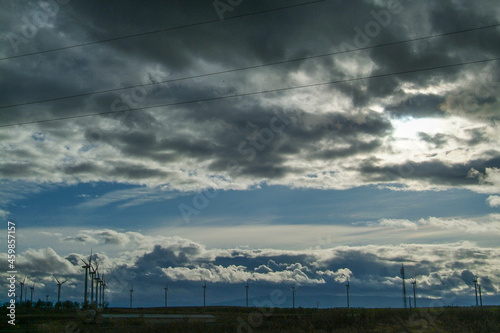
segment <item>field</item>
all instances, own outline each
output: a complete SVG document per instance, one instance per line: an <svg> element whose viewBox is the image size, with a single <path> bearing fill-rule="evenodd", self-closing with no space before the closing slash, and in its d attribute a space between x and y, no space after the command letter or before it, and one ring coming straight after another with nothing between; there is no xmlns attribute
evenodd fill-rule
<svg viewBox="0 0 500 333"><path fill-rule="evenodd" d="M153 308L135 309L113 308L103 310L17 309L15 331L28 332L69 332L73 333L96 332L216 332L312 332L318 333L335 332L448 332L459 333L463 332L478 333L500 332L500 307L467 308L459 307L433 308L422 308L410 310L398 309L348 309L344 308L324 309L309 309L305 308L291 309L268 308L218 307L183 307L181 308ZM13 326L7 324L5 308L2 312L3 321L0 325L0 331L12 330Z"/></svg>

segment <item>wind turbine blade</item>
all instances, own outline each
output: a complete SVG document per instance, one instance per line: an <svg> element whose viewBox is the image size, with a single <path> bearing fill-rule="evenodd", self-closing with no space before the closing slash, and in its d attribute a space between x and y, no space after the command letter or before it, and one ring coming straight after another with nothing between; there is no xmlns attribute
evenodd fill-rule
<svg viewBox="0 0 500 333"><path fill-rule="evenodd" d="M60 284L60 282L53 273L53 276L57 282L57 284Z"/></svg>
<svg viewBox="0 0 500 333"><path fill-rule="evenodd" d="M89 263L88 263L83 259L80 258L81 261L87 266L89 266Z"/></svg>
<svg viewBox="0 0 500 333"><path fill-rule="evenodd" d="M68 281L69 280L64 280L61 284L61 285Z"/></svg>

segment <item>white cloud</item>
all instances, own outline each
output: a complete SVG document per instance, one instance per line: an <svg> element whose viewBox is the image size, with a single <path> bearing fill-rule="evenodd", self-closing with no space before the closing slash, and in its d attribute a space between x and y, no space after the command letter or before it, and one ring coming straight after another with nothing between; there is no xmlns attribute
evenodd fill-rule
<svg viewBox="0 0 500 333"><path fill-rule="evenodd" d="M57 254L51 247L43 249L29 249L16 257L18 270L26 273L29 272L42 272L50 276L52 273L56 272L60 274L75 274L78 270L78 266L74 266L68 261Z"/></svg>
<svg viewBox="0 0 500 333"><path fill-rule="evenodd" d="M500 217L496 214L491 214L475 220L471 219L463 219L441 218L434 217L424 218L415 221L411 221L406 219L382 219L375 223L366 223L369 225L376 225L393 228L400 228L416 230L420 228L429 227L451 230L461 231L474 234L479 233L489 234L487 233L500 234Z"/></svg>
<svg viewBox="0 0 500 333"><path fill-rule="evenodd" d="M0 209L0 218L6 218L10 213L8 211Z"/></svg>
<svg viewBox="0 0 500 333"><path fill-rule="evenodd" d="M63 241L70 241L86 243L96 243L99 241L92 236L82 233L79 234L74 236L70 236L62 237L62 234L61 237Z"/></svg>
<svg viewBox="0 0 500 333"><path fill-rule="evenodd" d="M486 202L492 207L499 207L500 205L500 196L492 195L486 199Z"/></svg>
<svg viewBox="0 0 500 333"><path fill-rule="evenodd" d="M418 279L421 296L437 297L442 294L444 285L447 292L465 296L470 293L469 276L473 272L482 278L484 295L493 295L500 287L497 281L500 276L500 249L496 247L481 247L471 242L463 242L432 244L410 244L347 246L332 245L327 248L313 249L282 250L269 248L243 249L230 248L208 249L202 244L185 238L143 234L104 229L91 235L113 235L114 239L128 239L127 247L123 247L120 242L108 242L100 238L100 245L93 247L94 257L110 281L110 296L119 297L122 287L132 283L144 286L142 292L154 292L157 285L164 285L165 281L173 281L178 288L184 284L205 280L216 285L221 283L240 284L248 280L257 282L261 285L270 284L295 284L299 286L330 286L336 283L344 283L348 277L356 283L358 292L377 292L392 293L395 286L400 284L399 268L404 262L408 277ZM18 255L19 269L33 281L40 285L51 285L50 277L51 273L70 280L68 292L73 292L76 298L81 296L82 276L81 259L88 259L89 251L86 245L82 249L83 254L72 252L63 257L54 250L60 246L56 239L52 248L30 249ZM0 264L5 264L6 258L1 258ZM86 231L74 234L89 235Z"/></svg>
<svg viewBox="0 0 500 333"><path fill-rule="evenodd" d="M342 268L335 271L327 270L323 272L321 271L317 271L317 274L322 275L333 277L336 282L340 282L341 283L345 282L352 277L352 271L348 268Z"/></svg>
<svg viewBox="0 0 500 333"><path fill-rule="evenodd" d="M122 208L133 206L141 205L148 202L152 202L166 200L182 195L187 195L185 194L176 194L172 192L164 190L162 187L140 187L136 188L132 188L123 190L116 190L94 198L87 195L83 197L85 201L79 205L79 208L85 209L88 208L98 208L113 204L117 204Z"/></svg>
<svg viewBox="0 0 500 333"><path fill-rule="evenodd" d="M410 229L414 229L414 230L418 228L418 223L405 219L382 219L380 220L379 220L378 224L385 227L403 228Z"/></svg>

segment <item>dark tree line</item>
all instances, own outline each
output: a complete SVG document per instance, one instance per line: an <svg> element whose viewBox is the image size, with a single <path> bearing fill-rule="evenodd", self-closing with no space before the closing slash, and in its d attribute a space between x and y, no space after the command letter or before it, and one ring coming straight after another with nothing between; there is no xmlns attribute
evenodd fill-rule
<svg viewBox="0 0 500 333"><path fill-rule="evenodd" d="M61 302L43 301L39 299L37 302L32 302L29 300L22 303L23 304L16 303L16 307L23 309L28 308L51 309L74 309L79 308L80 304L77 302L72 302L68 300ZM2 305L2 309L7 309L10 303L6 302Z"/></svg>

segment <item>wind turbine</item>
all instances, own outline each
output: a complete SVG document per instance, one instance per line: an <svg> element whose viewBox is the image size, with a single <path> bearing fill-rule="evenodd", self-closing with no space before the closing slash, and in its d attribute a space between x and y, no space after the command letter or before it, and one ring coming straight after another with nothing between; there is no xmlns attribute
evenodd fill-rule
<svg viewBox="0 0 500 333"><path fill-rule="evenodd" d="M91 266L92 250L91 248L91 253L89 259L89 260L87 263L85 260L81 259L85 265L81 267L85 269L85 280L84 301L84 305L87 304L88 304L88 280L89 270Z"/></svg>
<svg viewBox="0 0 500 333"><path fill-rule="evenodd" d="M94 298L94 281L95 277L94 277L96 273L96 269L93 269L93 267L89 259L90 271L89 273L90 277L91 287L90 298L90 302L92 305Z"/></svg>
<svg viewBox="0 0 500 333"><path fill-rule="evenodd" d="M50 296L47 292L46 299L46 303L48 303L49 297Z"/></svg>
<svg viewBox="0 0 500 333"><path fill-rule="evenodd" d="M406 294L405 281L405 276L404 265L402 265L400 270L401 276L402 274L403 288L403 293L404 307L406 310L407 306Z"/></svg>
<svg viewBox="0 0 500 333"><path fill-rule="evenodd" d="M478 292L477 288L478 282L477 276L476 275L472 281L474 283L475 289L476 307L477 305L478 307Z"/></svg>
<svg viewBox="0 0 500 333"><path fill-rule="evenodd" d="M478 287L479 291L479 295L480 305L482 308L482 297L481 290L481 286L479 283Z"/></svg>
<svg viewBox="0 0 500 333"><path fill-rule="evenodd" d="M21 283L20 281L21 290L20 299L20 304L22 304L23 300L23 291L26 278L26 276Z"/></svg>
<svg viewBox="0 0 500 333"><path fill-rule="evenodd" d="M31 292L30 295L31 293L31 303L33 303L33 294L35 285L33 282L33 284L30 288Z"/></svg>
<svg viewBox="0 0 500 333"><path fill-rule="evenodd" d="M99 289L99 276L98 271L99 263L97 263L96 267L91 274L93 274L93 280L95 280L95 293L94 298L95 296L95 302L98 307L98 299L99 293L98 295ZM91 303L93 302L93 298L91 296ZM92 290L93 288L93 282L92 284Z"/></svg>
<svg viewBox="0 0 500 333"><path fill-rule="evenodd" d="M102 284L102 305L104 308L105 296L105 289L107 285L106 286L105 277L103 273Z"/></svg>
<svg viewBox="0 0 500 333"><path fill-rule="evenodd" d="M292 291L292 306L294 310L295 308L295 285L291 287Z"/></svg>
<svg viewBox="0 0 500 333"><path fill-rule="evenodd" d="M205 308L206 304L206 287L207 289L206 281L204 281L203 290L203 305Z"/></svg>
<svg viewBox="0 0 500 333"><path fill-rule="evenodd" d="M345 285L346 287L347 304L347 308L351 307L350 306L350 299L349 295L350 289L350 284L349 277L347 277L347 284Z"/></svg>
<svg viewBox="0 0 500 333"><path fill-rule="evenodd" d="M98 281L99 285L99 299L98 303L101 308L103 305L102 296L103 284L103 280L100 276Z"/></svg>
<svg viewBox="0 0 500 333"><path fill-rule="evenodd" d="M133 287L131 283L131 289L129 290L130 292L130 308L132 308L132 301Z"/></svg>
<svg viewBox="0 0 500 333"><path fill-rule="evenodd" d="M168 301L167 303L168 299L168 285L167 283L165 289L164 287L165 297L165 308L167 307Z"/></svg>
<svg viewBox="0 0 500 333"><path fill-rule="evenodd" d="M245 287L246 289L246 306L247 308L249 304L248 300L249 294L249 283L247 279L247 283Z"/></svg>
<svg viewBox="0 0 500 333"><path fill-rule="evenodd" d="M97 307L100 307L101 293L100 278L98 273L96 279L95 277L96 283L95 301Z"/></svg>
<svg viewBox="0 0 500 333"><path fill-rule="evenodd" d="M56 278L54 274L53 275L53 276L57 282L58 288L58 293L57 302L60 302L60 298L61 288L62 284L63 284L68 281L66 280L65 280L62 282L61 282Z"/></svg>
<svg viewBox="0 0 500 333"><path fill-rule="evenodd" d="M411 281L413 288L413 294L414 304L414 308L418 307L416 305L416 279L413 279L412 283Z"/></svg>

